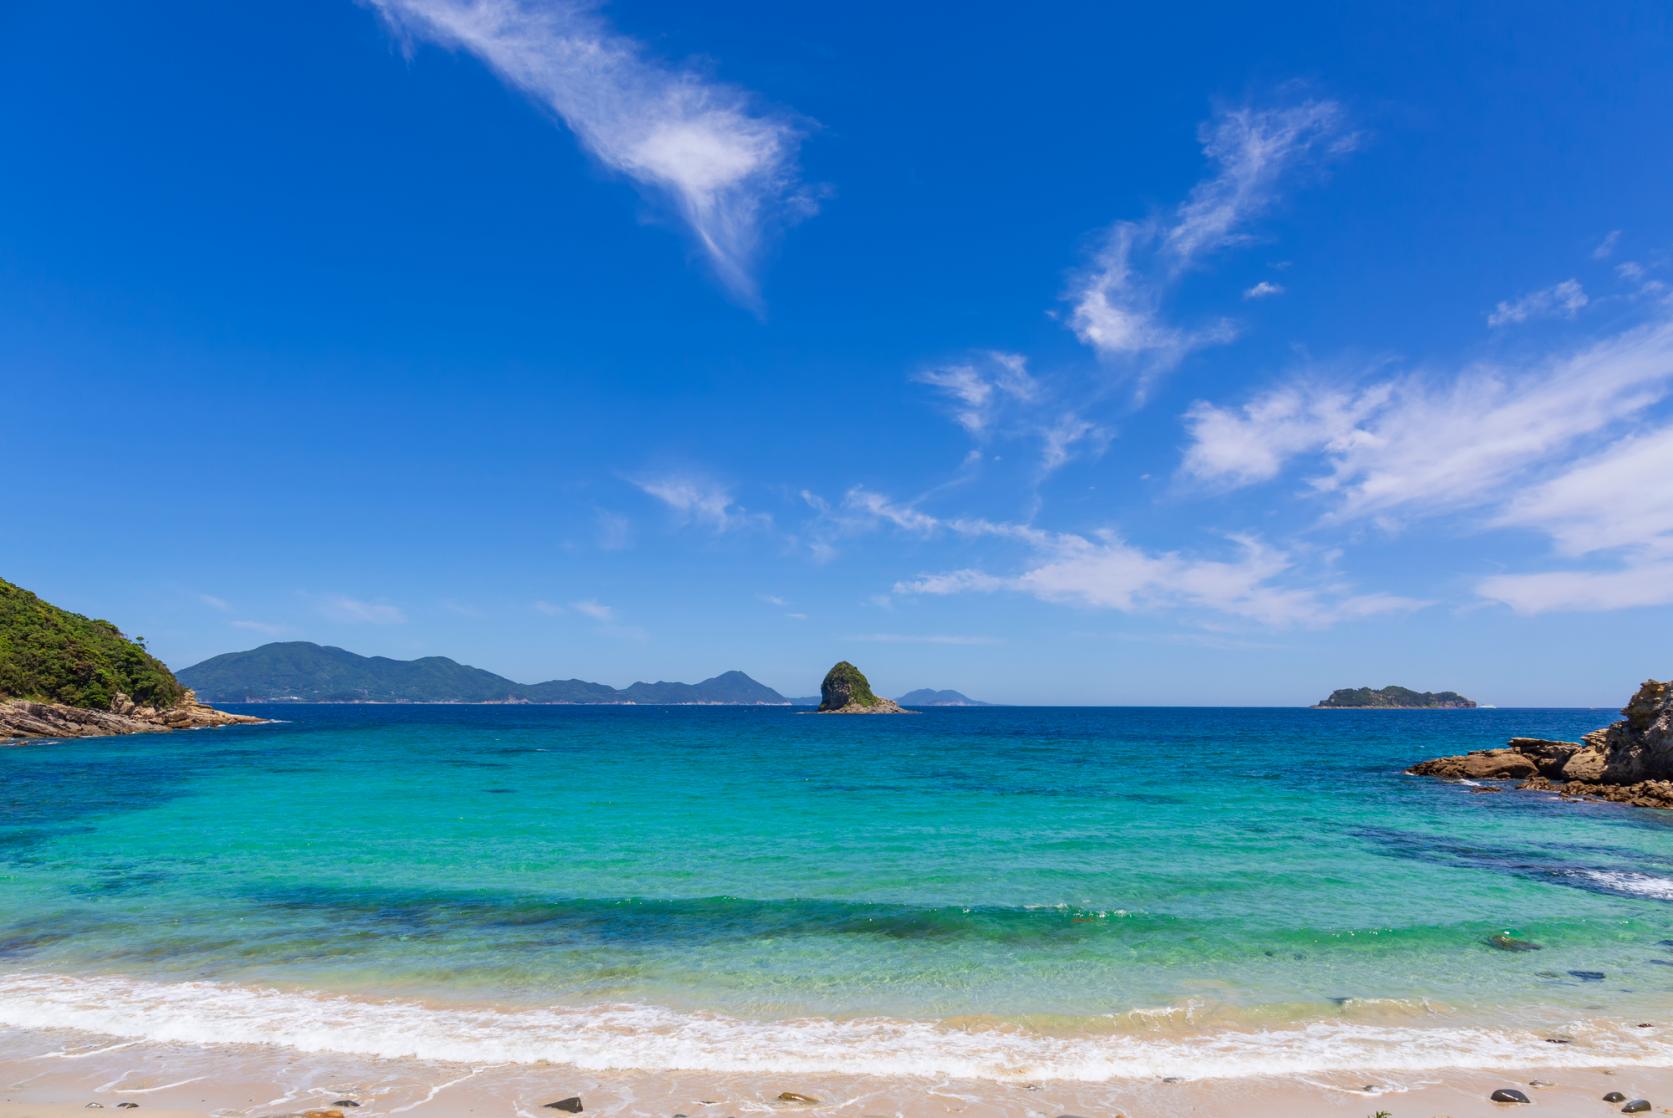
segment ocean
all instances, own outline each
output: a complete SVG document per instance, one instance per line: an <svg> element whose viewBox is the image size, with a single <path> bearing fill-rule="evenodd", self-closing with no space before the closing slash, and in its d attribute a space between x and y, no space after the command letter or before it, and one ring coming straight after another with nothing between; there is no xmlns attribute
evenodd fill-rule
<svg viewBox="0 0 1673 1118"><path fill-rule="evenodd" d="M830 1071L1098 1081L1526 1064L1669 1064L1673 1047L1637 1027L1673 1005L1673 814L1405 777L1411 762L1528 735L1572 739L1616 716L1609 710L1327 711L1288 709L954 708L901 717L821 717L778 707L286 706L232 708L283 720L265 726L0 748L0 1031L69 1030L98 1037L443 1061L564 1064L584 1068Z"/></svg>

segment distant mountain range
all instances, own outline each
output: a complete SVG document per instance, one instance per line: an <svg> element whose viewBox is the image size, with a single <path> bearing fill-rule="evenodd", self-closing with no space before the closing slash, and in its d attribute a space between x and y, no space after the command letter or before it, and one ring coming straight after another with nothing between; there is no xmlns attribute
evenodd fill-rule
<svg viewBox="0 0 1673 1118"><path fill-rule="evenodd" d="M918 689L899 696L895 701L904 707L949 706L985 706L990 704L972 699L957 691L953 690Z"/></svg>
<svg viewBox="0 0 1673 1118"><path fill-rule="evenodd" d="M584 703L792 705L792 701L740 671L730 671L695 684L672 682L637 682L624 689L577 679L525 684L438 655L409 661L363 656L335 647L296 641L271 643L251 650L220 655L177 673L177 678L207 702L301 702Z"/></svg>
<svg viewBox="0 0 1673 1118"><path fill-rule="evenodd" d="M576 679L525 684L440 656L408 660L362 656L340 648L301 641L270 643L251 650L220 655L175 673L181 684L194 689L203 702L442 703L541 703L673 705L704 704L818 706L818 696L788 698L740 671L729 671L697 683L667 682L636 682L624 688ZM919 690L901 698L903 706L981 705L954 691Z"/></svg>

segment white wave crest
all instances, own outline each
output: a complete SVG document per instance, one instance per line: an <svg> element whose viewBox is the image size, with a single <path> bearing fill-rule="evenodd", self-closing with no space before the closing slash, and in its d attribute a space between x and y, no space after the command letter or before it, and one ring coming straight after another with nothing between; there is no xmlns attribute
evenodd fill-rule
<svg viewBox="0 0 1673 1118"><path fill-rule="evenodd" d="M113 1037L196 1045L275 1045L306 1052L468 1063L556 1063L589 1070L839 1073L1004 1080L1044 1078L1090 1082L1175 1076L1202 1078L1318 1074L1341 1070L1423 1070L1456 1067L1663 1065L1673 1062L1673 1045L1624 1026L1576 1024L1567 1029L1585 1043L1551 1047L1535 1032L1506 1028L1393 1026L1330 1021L1266 1030L1228 1030L1162 1038L1103 1033L1068 1037L998 1026L966 1029L900 1019L805 1019L768 1022L634 1005L533 1009L436 1007L407 1001L377 1001L212 982L163 983L114 977L14 974L0 977L0 1027L70 1029Z"/></svg>
<svg viewBox="0 0 1673 1118"><path fill-rule="evenodd" d="M1673 900L1673 879L1640 872L1622 871L1578 870L1576 874L1612 891L1664 900Z"/></svg>

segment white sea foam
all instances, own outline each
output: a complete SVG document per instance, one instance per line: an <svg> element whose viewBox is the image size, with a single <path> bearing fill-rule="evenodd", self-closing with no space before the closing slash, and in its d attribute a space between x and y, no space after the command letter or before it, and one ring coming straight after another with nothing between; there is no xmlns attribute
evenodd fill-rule
<svg viewBox="0 0 1673 1118"><path fill-rule="evenodd" d="M1099 1082L1171 1075L1198 1078L1320 1074L1338 1070L1423 1070L1454 1067L1665 1065L1673 1061L1673 1044L1621 1026L1573 1023L1566 1028L1581 1043L1547 1046L1536 1032L1512 1029L1375 1025L1330 1021L1256 1031L1232 1030L1164 1037L1104 1033L1064 1037L1007 1027L961 1028L897 1019L755 1021L636 1005L533 1009L434 1007L415 1002L366 1000L210 982L163 983L112 977L15 974L0 977L0 1026L81 1030L106 1036L195 1045L275 1045L305 1052L472 1063L557 1063L590 1070L840 1073Z"/></svg>
<svg viewBox="0 0 1673 1118"><path fill-rule="evenodd" d="M1664 900L1673 900L1673 879L1640 872L1621 871L1580 870L1576 874L1612 891Z"/></svg>

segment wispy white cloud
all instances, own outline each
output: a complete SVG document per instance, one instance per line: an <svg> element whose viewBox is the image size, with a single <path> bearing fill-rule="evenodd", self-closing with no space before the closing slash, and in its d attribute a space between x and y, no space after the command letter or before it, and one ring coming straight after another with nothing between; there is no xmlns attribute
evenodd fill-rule
<svg viewBox="0 0 1673 1118"><path fill-rule="evenodd" d="M1088 537L1066 533L1055 536L1015 573L1000 575L969 568L921 576L896 583L895 594L942 595L1007 591L1074 606L1130 612L1199 610L1275 627L1328 625L1333 622L1421 608L1426 602L1389 594L1359 594L1302 568L1294 556L1250 536L1232 536L1233 554L1230 558L1211 558L1137 548L1109 532Z"/></svg>
<svg viewBox="0 0 1673 1118"><path fill-rule="evenodd" d="M961 646L985 646L1003 644L1003 639L992 636L948 634L874 633L851 636L844 639L860 642L891 644L915 644Z"/></svg>
<svg viewBox="0 0 1673 1118"><path fill-rule="evenodd" d="M1029 372L1027 359L1018 354L987 350L973 355L968 360L927 370L912 379L937 388L948 401L953 418L983 448L1003 439L1038 442L1034 481L1041 482L1077 456L1095 457L1105 450L1114 434L1083 416L1077 409L1062 402L1047 384ZM973 448L960 469L969 470L983 461L982 451Z"/></svg>
<svg viewBox="0 0 1673 1118"><path fill-rule="evenodd" d="M1614 251L1622 234L1622 230L1616 229L1606 234L1593 249L1591 255L1593 259L1600 260L1607 259Z"/></svg>
<svg viewBox="0 0 1673 1118"><path fill-rule="evenodd" d="M866 488L854 488L828 513L851 532L889 528L925 538L946 537L1014 545L1025 555L1015 570L999 573L983 567L964 567L922 574L895 582L893 596L1015 592L1050 601L1093 608L1138 611L1196 609L1272 625L1322 625L1338 620L1417 608L1428 603L1400 596L1354 593L1331 568L1334 555L1313 563L1246 535L1232 535L1232 558L1210 558L1144 550L1107 531L1085 534L1049 531L1029 524L974 517L939 517Z"/></svg>
<svg viewBox="0 0 1673 1118"><path fill-rule="evenodd" d="M396 606L385 602L363 600L344 595L312 596L317 612L329 619L341 622L383 625L406 623L407 618L404 612Z"/></svg>
<svg viewBox="0 0 1673 1118"><path fill-rule="evenodd" d="M1392 388L1387 384L1363 390L1345 389L1315 382L1301 382L1274 389L1239 407L1222 407L1198 401L1186 413L1185 422L1190 439L1183 465L1184 472L1197 480L1236 487L1276 477L1291 456L1318 449L1344 449L1358 431L1360 424L1385 405Z"/></svg>
<svg viewBox="0 0 1673 1118"><path fill-rule="evenodd" d="M773 606L782 608L788 606L788 601L779 595L769 594L758 594L759 600L766 604Z"/></svg>
<svg viewBox="0 0 1673 1118"><path fill-rule="evenodd" d="M1549 537L1557 553L1572 560L1592 561L1591 567L1499 574L1483 579L1476 588L1482 596L1528 614L1559 610L1602 610L1652 606L1673 603L1673 483L1673 423L1623 439L1581 459L1541 484L1519 489L1494 517L1495 526L1533 528Z"/></svg>
<svg viewBox="0 0 1673 1118"><path fill-rule="evenodd" d="M1262 280L1245 290L1242 297L1246 300L1259 300L1277 296L1283 294L1286 290L1283 285L1267 280Z"/></svg>
<svg viewBox="0 0 1673 1118"><path fill-rule="evenodd" d="M632 546L633 538L631 521L625 516L607 510L601 509L596 511L597 545L601 550L610 551L624 550Z"/></svg>
<svg viewBox="0 0 1673 1118"><path fill-rule="evenodd" d="M1514 300L1499 302L1487 316L1488 325L1492 327L1521 323L1533 319L1552 317L1572 318L1590 302L1578 280L1571 278L1555 285L1526 294Z"/></svg>
<svg viewBox="0 0 1673 1118"><path fill-rule="evenodd" d="M1479 582L1477 590L1484 598L1502 603L1525 615L1557 611L1606 611L1673 604L1673 561L1639 563L1613 570L1563 570L1493 576Z"/></svg>
<svg viewBox="0 0 1673 1118"><path fill-rule="evenodd" d="M230 612L233 607L227 600L211 594L201 594L197 596L200 603L221 612Z"/></svg>
<svg viewBox="0 0 1673 1118"><path fill-rule="evenodd" d="M1549 536L1560 553L1575 556L1625 549L1656 551L1673 558L1673 425L1667 425L1612 442L1599 452L1580 458L1561 472L1537 485L1518 488L1494 519L1497 525L1535 528Z"/></svg>
<svg viewBox="0 0 1673 1118"><path fill-rule="evenodd" d="M1167 218L1119 222L1110 229L1093 263L1077 279L1069 292L1070 324L1079 339L1105 357L1142 360L1151 373L1166 370L1195 349L1232 340L1237 330L1228 319L1182 327L1166 320L1162 303L1183 275L1210 254L1250 240L1246 226L1276 204L1282 184L1298 170L1352 150L1358 139L1347 127L1342 106L1330 100L1308 100L1280 107L1244 107L1223 111L1201 126L1198 134L1213 170Z"/></svg>
<svg viewBox="0 0 1673 1118"><path fill-rule="evenodd" d="M1014 354L991 352L980 355L980 368L975 361L944 366L920 372L914 379L939 389L951 403L955 420L973 435L986 434L994 424L996 410L1006 400L1028 402L1038 398L1040 386L1028 372L1024 358Z"/></svg>
<svg viewBox="0 0 1673 1118"><path fill-rule="evenodd" d="M717 482L692 474L673 474L659 477L643 478L633 481L636 486L668 507L684 523L691 523L718 532L727 532L743 528L769 526L772 520L767 514L750 512L736 504L729 488Z"/></svg>
<svg viewBox="0 0 1673 1118"><path fill-rule="evenodd" d="M283 624L269 623L246 619L237 619L230 622L231 627L243 630L250 631L273 637L281 637L294 631L291 627Z"/></svg>
<svg viewBox="0 0 1673 1118"><path fill-rule="evenodd" d="M573 602L570 607L577 612L595 621L604 623L613 622L616 617L616 611L609 606L590 599Z"/></svg>
<svg viewBox="0 0 1673 1118"><path fill-rule="evenodd" d="M533 611L544 616L560 616L566 613L564 607L559 604L543 599L537 599L532 604Z"/></svg>
<svg viewBox="0 0 1673 1118"><path fill-rule="evenodd" d="M1420 516L1494 504L1505 498L1512 483L1561 465L1581 441L1640 414L1667 394L1673 379L1673 317L1664 312L1655 320L1577 348L1540 356L1518 365L1473 364L1449 376L1415 374L1385 379L1355 391L1322 391L1303 385L1280 385L1238 409L1198 403L1185 416L1190 437L1183 468L1191 475L1231 486L1273 478L1291 458L1308 457L1325 468L1309 482L1313 491L1331 501L1331 519L1392 515Z"/></svg>
<svg viewBox="0 0 1673 1118"><path fill-rule="evenodd" d="M812 213L811 195L799 186L795 162L800 132L788 117L761 109L747 92L709 79L695 70L668 66L649 58L642 45L609 29L591 4L565 0L370 0L393 27L405 34L471 52L503 79L558 115L589 152L610 168L668 199L684 219L724 283L744 299L754 297L753 264L767 223Z"/></svg>

